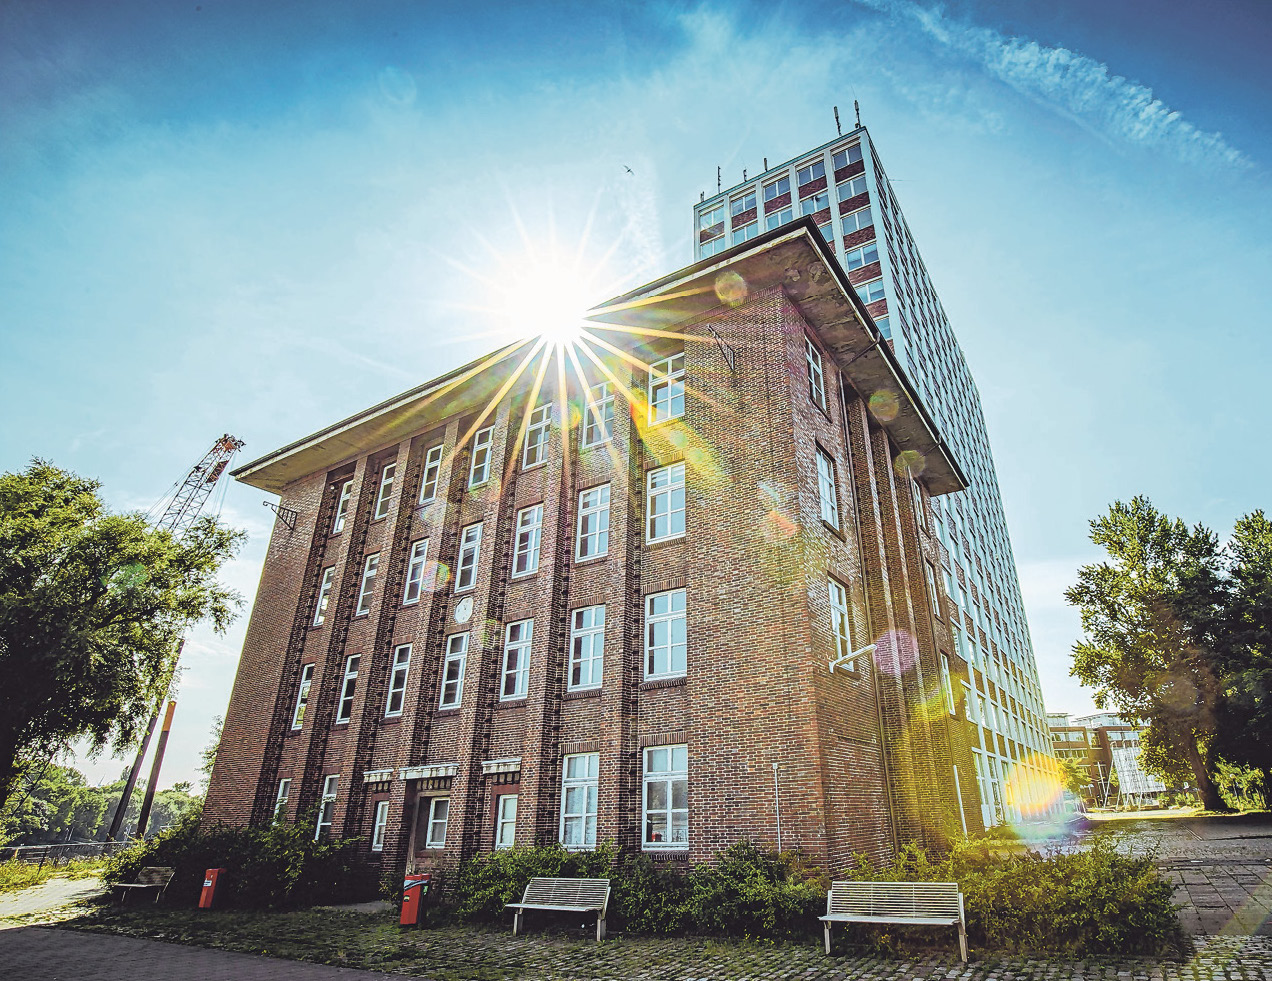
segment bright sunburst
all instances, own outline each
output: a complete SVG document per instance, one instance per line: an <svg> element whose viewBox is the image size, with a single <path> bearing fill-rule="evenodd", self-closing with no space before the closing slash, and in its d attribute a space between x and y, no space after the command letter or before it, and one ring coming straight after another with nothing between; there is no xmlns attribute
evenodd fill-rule
<svg viewBox="0 0 1272 981"><path fill-rule="evenodd" d="M498 299L494 310L502 328L515 337L541 337L549 347L560 349L578 343L585 328L585 315L593 303L604 297L596 293L595 277L579 269L576 263L554 257L543 256L508 264L493 284Z"/></svg>

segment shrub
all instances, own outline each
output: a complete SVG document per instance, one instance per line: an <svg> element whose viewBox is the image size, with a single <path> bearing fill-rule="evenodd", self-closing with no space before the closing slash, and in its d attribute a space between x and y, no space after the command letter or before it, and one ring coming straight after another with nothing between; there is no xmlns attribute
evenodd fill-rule
<svg viewBox="0 0 1272 981"><path fill-rule="evenodd" d="M817 917L824 910L826 885L820 873L802 866L797 856L764 852L749 842L742 842L732 846L720 855L716 866L699 866L690 876L692 890L689 902L689 921L697 931L784 937L805 935L817 924Z"/></svg>
<svg viewBox="0 0 1272 981"><path fill-rule="evenodd" d="M30 863L14 858L0 864L0 893L24 889L44 882L50 877L53 871L51 867L41 868L38 863Z"/></svg>
<svg viewBox="0 0 1272 981"><path fill-rule="evenodd" d="M205 825L193 814L158 836L121 853L107 863L103 877L110 883L134 881L143 866L172 866L176 875L163 897L168 904L193 905L198 899L206 868L225 868L228 872L218 887L217 904L245 908L269 908L311 905L348 899L359 880L354 862L356 840L315 841L310 830L313 824L276 822L266 827L234 827L222 824Z"/></svg>

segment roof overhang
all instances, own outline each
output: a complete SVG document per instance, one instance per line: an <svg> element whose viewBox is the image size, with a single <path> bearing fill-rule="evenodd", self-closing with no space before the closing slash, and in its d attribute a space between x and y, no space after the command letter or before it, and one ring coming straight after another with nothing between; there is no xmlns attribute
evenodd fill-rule
<svg viewBox="0 0 1272 981"><path fill-rule="evenodd" d="M966 488L967 480L913 386L810 217L769 232L600 305L591 312L590 320L632 327L662 329L704 318L724 306L719 294L743 285L748 294L779 286L817 332L855 389L867 400L877 393L891 393L897 400L885 399L885 404L897 410L893 418L875 417L900 451L916 450L923 458L922 480L932 494L946 494Z"/></svg>

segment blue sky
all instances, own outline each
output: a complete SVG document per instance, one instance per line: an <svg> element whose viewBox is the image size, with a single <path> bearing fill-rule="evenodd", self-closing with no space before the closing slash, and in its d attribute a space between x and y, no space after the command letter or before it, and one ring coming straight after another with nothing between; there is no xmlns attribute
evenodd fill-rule
<svg viewBox="0 0 1272 981"><path fill-rule="evenodd" d="M0 17L0 469L21 468L34 455L101 480L112 506L147 510L225 430L246 440L249 459L484 353L510 329L487 312L520 264L552 242L599 265L606 297L689 262L692 206L722 167L726 185L834 136L832 105L848 120L856 98L981 390L1049 710L1089 711L1091 698L1066 675L1078 620L1059 595L1093 553L1085 523L1116 498L1147 492L1161 508L1226 532L1235 516L1265 504L1269 473L1264 405L1272 298L1269 191L1272 12L1263 2L1181 3L847 1L833 4L533 4L287 3L6 2ZM165 783L190 776L214 715L225 710L247 612L226 638L199 629L190 639ZM260 492L235 484L225 492L224 516L252 536L225 578L251 601L272 518ZM88 766L95 778L115 774L120 762Z"/></svg>

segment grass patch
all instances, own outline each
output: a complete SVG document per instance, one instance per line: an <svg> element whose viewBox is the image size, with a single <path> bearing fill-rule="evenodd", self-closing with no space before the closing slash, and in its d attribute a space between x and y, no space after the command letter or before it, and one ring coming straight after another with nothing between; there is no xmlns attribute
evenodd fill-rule
<svg viewBox="0 0 1272 981"><path fill-rule="evenodd" d="M79 879L100 875L104 866L104 860L99 859L77 860L57 865L47 862L43 864L25 862L15 859L0 864L0 894L24 889L42 884L55 877Z"/></svg>

